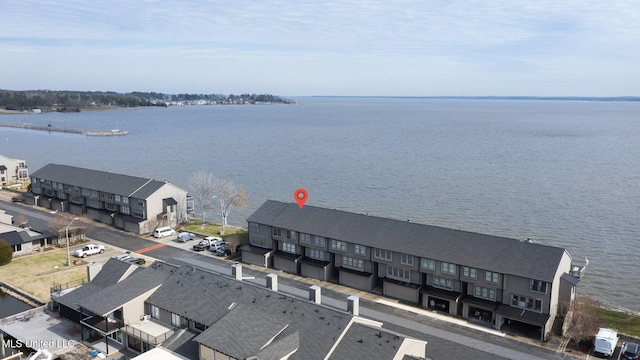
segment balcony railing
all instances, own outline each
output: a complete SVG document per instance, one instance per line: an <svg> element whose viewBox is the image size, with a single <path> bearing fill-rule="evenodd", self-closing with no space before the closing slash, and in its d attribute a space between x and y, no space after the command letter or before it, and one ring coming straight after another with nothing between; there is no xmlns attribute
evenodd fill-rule
<svg viewBox="0 0 640 360"><path fill-rule="evenodd" d="M156 346L160 344L166 340L174 334L174 330L170 329L161 335L157 336L154 336L143 331L135 327L128 325L123 326L120 330L128 335L139 339L149 344Z"/></svg>

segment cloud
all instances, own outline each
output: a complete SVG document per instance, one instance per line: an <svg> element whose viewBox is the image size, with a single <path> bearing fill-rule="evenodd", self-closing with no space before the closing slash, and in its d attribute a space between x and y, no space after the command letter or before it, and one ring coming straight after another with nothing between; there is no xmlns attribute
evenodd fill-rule
<svg viewBox="0 0 640 360"><path fill-rule="evenodd" d="M614 62L620 68L630 72L640 60L640 51L636 45L640 40L640 7L633 1L478 1L474 0L430 1L267 1L251 2L193 1L94 1L72 0L58 3L40 0L11 1L4 2L0 20L0 45L11 58L6 61L18 67L29 57L40 53L41 59L29 59L28 63L47 68L47 58L59 59L57 65L86 59L105 72L123 72L122 63L132 69L162 72L169 68L197 79L196 72L190 73L180 66L206 66L211 69L249 67L243 70L255 76L261 64L284 79L291 70L323 72L325 77L315 79L319 87L327 87L326 78L363 78L382 79L397 91L406 87L421 88L405 75L395 81L388 75L409 64L416 67L413 73L430 73L433 68L450 71L449 76L465 73L471 78L483 79L484 75L474 71L503 76L546 73L553 67L559 71L571 64L585 75L602 70L589 67ZM313 92L314 82L307 82L307 91ZM11 80L11 76L0 69L4 79ZM357 77L366 69L370 74ZM455 68L444 64L456 64Z"/></svg>

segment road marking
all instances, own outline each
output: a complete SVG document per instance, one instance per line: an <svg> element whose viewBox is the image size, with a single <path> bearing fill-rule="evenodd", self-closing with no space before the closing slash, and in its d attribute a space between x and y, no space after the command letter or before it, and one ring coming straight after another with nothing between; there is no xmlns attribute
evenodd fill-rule
<svg viewBox="0 0 640 360"><path fill-rule="evenodd" d="M166 246L166 244L160 243L158 244L157 244L147 247L134 251L136 253L140 254L153 250Z"/></svg>

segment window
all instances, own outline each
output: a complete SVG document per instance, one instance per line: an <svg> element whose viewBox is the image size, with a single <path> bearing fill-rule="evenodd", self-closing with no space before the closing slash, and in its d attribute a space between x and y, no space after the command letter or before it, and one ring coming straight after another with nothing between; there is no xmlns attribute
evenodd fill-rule
<svg viewBox="0 0 640 360"><path fill-rule="evenodd" d="M299 236L299 242L302 243L306 244L310 244L311 240L311 235L309 234L300 233Z"/></svg>
<svg viewBox="0 0 640 360"><path fill-rule="evenodd" d="M531 280L530 286L530 290L535 292L546 293L547 285L547 283L543 281L537 280Z"/></svg>
<svg viewBox="0 0 640 360"><path fill-rule="evenodd" d="M309 257L314 259L324 261L325 259L325 252L321 250L310 248L308 251Z"/></svg>
<svg viewBox="0 0 640 360"><path fill-rule="evenodd" d="M181 325L181 320L180 315L173 313L171 313L171 325L175 327L180 327Z"/></svg>
<svg viewBox="0 0 640 360"><path fill-rule="evenodd" d="M197 322L195 322L195 326L194 324L195 329L203 331L206 330L206 326L204 324Z"/></svg>
<svg viewBox="0 0 640 360"><path fill-rule="evenodd" d="M150 316L156 319L159 319L159 308L157 306L151 305L150 308L151 312Z"/></svg>
<svg viewBox="0 0 640 360"><path fill-rule="evenodd" d="M98 196L98 192L95 190L90 190L90 197L97 198Z"/></svg>
<svg viewBox="0 0 640 360"><path fill-rule="evenodd" d="M287 233L287 238L294 240L295 240L297 235L295 231L289 230Z"/></svg>
<svg viewBox="0 0 640 360"><path fill-rule="evenodd" d="M75 203L76 204L83 204L83 198L79 196L72 196L71 198L71 202Z"/></svg>
<svg viewBox="0 0 640 360"><path fill-rule="evenodd" d="M132 212L133 217L144 218L144 211L139 209L133 209Z"/></svg>
<svg viewBox="0 0 640 360"><path fill-rule="evenodd" d="M401 254L401 264L411 266L413 266L413 255Z"/></svg>
<svg viewBox="0 0 640 360"><path fill-rule="evenodd" d="M127 204L129 204L129 198L125 196L123 196L122 199L122 203Z"/></svg>
<svg viewBox="0 0 640 360"><path fill-rule="evenodd" d="M486 271L485 274L485 280L486 282L497 283L499 282L499 274L495 272Z"/></svg>
<svg viewBox="0 0 640 360"><path fill-rule="evenodd" d="M143 207L145 206L144 201L145 200L142 200L138 199L137 201L137 205Z"/></svg>
<svg viewBox="0 0 640 360"><path fill-rule="evenodd" d="M443 262L441 264L441 272L445 274L449 274L454 275L456 274L456 265L451 263Z"/></svg>
<svg viewBox="0 0 640 360"><path fill-rule="evenodd" d="M249 231L256 233L259 232L259 225L257 223L251 222L249 224Z"/></svg>
<svg viewBox="0 0 640 360"><path fill-rule="evenodd" d="M366 246L362 245L355 245L354 248L354 253L357 255L366 255Z"/></svg>
<svg viewBox="0 0 640 360"><path fill-rule="evenodd" d="M283 229L274 227L273 230L273 236L276 237L282 237L282 230Z"/></svg>
<svg viewBox="0 0 640 360"><path fill-rule="evenodd" d="M63 200L66 199L66 195L63 191L59 191L58 190L57 195L58 198Z"/></svg>
<svg viewBox="0 0 640 360"><path fill-rule="evenodd" d="M374 257L380 259L390 261L392 260L392 255L391 251L382 249L376 248L374 253Z"/></svg>
<svg viewBox="0 0 640 360"><path fill-rule="evenodd" d="M117 194L115 196L115 201L117 202L121 202L121 196Z"/></svg>
<svg viewBox="0 0 640 360"><path fill-rule="evenodd" d="M49 189L45 189L45 194L48 196L54 196L54 191Z"/></svg>
<svg viewBox="0 0 640 360"><path fill-rule="evenodd" d="M424 259L421 259L421 266L423 269L430 270L435 270L435 260L426 258L422 258Z"/></svg>
<svg viewBox="0 0 640 360"><path fill-rule="evenodd" d="M251 237L249 242L250 242L251 245L259 246L260 247L267 248L268 246L268 241L266 238L260 237Z"/></svg>
<svg viewBox="0 0 640 360"><path fill-rule="evenodd" d="M331 249L346 252L346 242L337 240L331 240Z"/></svg>
<svg viewBox="0 0 640 360"><path fill-rule="evenodd" d="M492 300L495 300L496 296L495 291L495 289L484 287L479 286L475 286L475 293L474 293L476 297L479 297Z"/></svg>
<svg viewBox="0 0 640 360"><path fill-rule="evenodd" d="M109 203L105 203L105 207L107 210L116 211L117 209L117 205L115 204Z"/></svg>
<svg viewBox="0 0 640 360"><path fill-rule="evenodd" d="M476 279L477 271L477 269L475 268L468 267L464 266L463 269L463 276L470 278Z"/></svg>
<svg viewBox="0 0 640 360"><path fill-rule="evenodd" d="M87 206L99 209L101 208L101 201L100 201L97 199L88 199L87 204Z"/></svg>
<svg viewBox="0 0 640 360"><path fill-rule="evenodd" d="M318 236L314 236L314 244L317 246L321 247L325 247L326 245L326 240L324 237Z"/></svg>
<svg viewBox="0 0 640 360"><path fill-rule="evenodd" d="M120 212L124 214L129 215L130 213L130 207L126 205L122 205L121 207L120 205Z"/></svg>
<svg viewBox="0 0 640 360"><path fill-rule="evenodd" d="M88 189L82 188L82 191L81 192L83 197L89 197L90 193L90 190Z"/></svg>
<svg viewBox="0 0 640 360"><path fill-rule="evenodd" d="M439 288L445 289L448 290L452 290L453 288L453 281L450 279L443 278L439 277L434 277L433 286Z"/></svg>
<svg viewBox="0 0 640 360"><path fill-rule="evenodd" d="M512 295L511 305L517 307L531 310L541 312L542 310L542 300L523 296L515 294Z"/></svg>
<svg viewBox="0 0 640 360"><path fill-rule="evenodd" d="M405 281L409 281L410 279L410 270L389 266L387 266L387 276L393 278L399 279Z"/></svg>
<svg viewBox="0 0 640 360"><path fill-rule="evenodd" d="M291 243L284 243L283 241L282 246L282 251L284 252L296 254L296 245Z"/></svg>
<svg viewBox="0 0 640 360"><path fill-rule="evenodd" d="M343 257L343 266L352 268L356 268L362 270L363 268L363 260L361 259L357 259L350 257Z"/></svg>
<svg viewBox="0 0 640 360"><path fill-rule="evenodd" d="M17 244L13 246L14 250L12 251L17 252L22 251L22 244Z"/></svg>

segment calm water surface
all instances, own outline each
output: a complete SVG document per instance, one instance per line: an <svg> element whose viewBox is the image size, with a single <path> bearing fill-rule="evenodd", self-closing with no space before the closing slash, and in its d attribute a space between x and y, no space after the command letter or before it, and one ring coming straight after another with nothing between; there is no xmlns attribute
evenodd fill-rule
<svg viewBox="0 0 640 360"><path fill-rule="evenodd" d="M640 283L637 278L640 196L640 103L624 102L411 99L395 98L299 98L298 105L220 106L123 110L69 114L3 115L0 120L96 129L122 129L132 132L130 136L105 138L0 128L0 154L26 160L32 172L51 162L166 180L188 189L193 172L205 171L244 185L249 199L248 209L231 214L230 223L245 225L245 218L267 199L293 202L293 190L304 186L309 192L308 204L520 239L532 238L542 243L567 248L576 262L591 261L578 292L598 299L611 306L639 312Z"/></svg>

